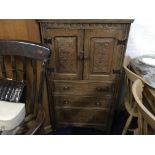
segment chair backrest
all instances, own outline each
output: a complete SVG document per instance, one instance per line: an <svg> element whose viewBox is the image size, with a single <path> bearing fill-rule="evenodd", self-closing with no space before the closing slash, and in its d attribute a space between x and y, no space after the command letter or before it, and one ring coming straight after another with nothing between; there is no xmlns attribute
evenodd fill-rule
<svg viewBox="0 0 155 155"><path fill-rule="evenodd" d="M130 56L125 56L124 60L123 67L125 71L125 82L126 86L125 84L126 89L125 87L126 92L125 97L125 106L127 110L131 115L131 113L136 117L137 115L136 108L134 104L134 101L132 93L132 86L134 81L138 79L142 79L141 77L136 74L132 71L130 69L130 64L131 60ZM133 113L133 109L135 109L134 111Z"/></svg>
<svg viewBox="0 0 155 155"><path fill-rule="evenodd" d="M1 78L11 78L15 80L23 80L26 84L26 95L25 99L28 103L27 99L30 99L28 104L26 103L27 111L28 113L33 112L36 105L35 106L36 103L41 105L43 96L44 81L46 69L46 66L48 62L51 53L49 48L42 45L30 42L25 41L7 40L0 40L0 69Z"/></svg>
<svg viewBox="0 0 155 155"><path fill-rule="evenodd" d="M130 64L131 60L130 56L125 56L124 60L123 67L125 70L125 71L127 78L133 82L138 79L142 79L142 78L133 72L128 68Z"/></svg>
<svg viewBox="0 0 155 155"><path fill-rule="evenodd" d="M135 81L132 88L133 95L137 104L138 110L138 128L140 132L140 134L146 134L150 133L148 132L151 126L151 130L152 128L154 132L155 130L155 116L149 111L147 107L143 104L142 99L143 86L144 86L141 80L139 80L139 79Z"/></svg>

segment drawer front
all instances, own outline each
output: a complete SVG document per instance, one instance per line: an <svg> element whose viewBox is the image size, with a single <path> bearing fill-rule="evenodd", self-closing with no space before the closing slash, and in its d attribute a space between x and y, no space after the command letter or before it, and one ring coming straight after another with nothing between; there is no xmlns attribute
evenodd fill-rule
<svg viewBox="0 0 155 155"><path fill-rule="evenodd" d="M114 89L113 84L114 83L107 81L109 82L90 82L80 81L82 82L78 81L77 82L73 81L68 81L64 82L60 81L55 81L54 84L54 94L56 95L61 94L65 94L65 95L69 94L70 96L70 94L75 95L94 95L92 96L96 95L98 96L111 95Z"/></svg>
<svg viewBox="0 0 155 155"><path fill-rule="evenodd" d="M86 109L82 108L84 109L78 108L56 108L56 114L57 122L61 123L65 122L72 123L78 123L95 124L103 124L101 125L105 124L107 126L108 119L110 118L109 116L110 112L109 110L103 109L96 109L88 108Z"/></svg>
<svg viewBox="0 0 155 155"><path fill-rule="evenodd" d="M110 130L110 128L105 124L97 124L83 123L77 123L63 122L58 122L57 125L57 127L63 128L66 127L76 127L89 128L94 129L101 130L105 132L105 134L109 134Z"/></svg>
<svg viewBox="0 0 155 155"><path fill-rule="evenodd" d="M94 97L86 96L79 96L71 95L73 96L65 95L63 96L54 96L55 105L61 107L89 107L104 108L108 108L106 109L110 108L110 107L112 100L112 96L106 96L103 98Z"/></svg>

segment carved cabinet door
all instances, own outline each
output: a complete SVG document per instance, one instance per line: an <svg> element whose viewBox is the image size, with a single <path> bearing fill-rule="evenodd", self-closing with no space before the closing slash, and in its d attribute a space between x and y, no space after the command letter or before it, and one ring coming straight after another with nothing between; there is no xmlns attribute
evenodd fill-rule
<svg viewBox="0 0 155 155"><path fill-rule="evenodd" d="M82 73L83 65L83 61L81 61L81 51L83 51L83 30L71 29L46 29L46 37L50 38L52 39L52 43L50 45L51 50L52 48L51 62L50 67L53 67L55 70L54 75L54 79L59 80L65 80L82 79Z"/></svg>
<svg viewBox="0 0 155 155"><path fill-rule="evenodd" d="M116 74L113 74L114 71L119 70L122 62L121 57L121 56L123 53L123 48L126 46L118 45L118 40L120 40L124 39L125 36L123 31L122 30L104 29L93 29L91 30L85 30L84 57L84 79L89 80L114 80L116 76Z"/></svg>

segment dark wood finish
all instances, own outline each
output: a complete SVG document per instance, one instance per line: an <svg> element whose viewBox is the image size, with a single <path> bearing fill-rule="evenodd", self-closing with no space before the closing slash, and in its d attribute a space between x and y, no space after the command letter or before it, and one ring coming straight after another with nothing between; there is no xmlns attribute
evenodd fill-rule
<svg viewBox="0 0 155 155"><path fill-rule="evenodd" d="M39 45L41 44L36 44L29 42L20 41L10 40L0 40L1 54L2 55L20 56L23 57L31 58L39 60L42 60L49 56L48 48L44 46ZM9 47L11 46L12 48ZM6 43L7 41L7 45ZM21 51L23 52L20 52Z"/></svg>
<svg viewBox="0 0 155 155"><path fill-rule="evenodd" d="M54 52L51 58L51 64L49 64L48 80L51 87L53 99L50 103L52 107L56 109L55 113L56 119L51 121L52 125L65 126L70 126L92 127L102 129L109 132L111 126L119 89L118 89L122 68L122 64L125 52L129 31L132 20L39 20L41 31L42 42L48 45ZM53 112L51 112L51 119L53 116ZM54 72L49 73L53 70L54 67Z"/></svg>
<svg viewBox="0 0 155 155"><path fill-rule="evenodd" d="M38 20L38 22L43 23L47 23L45 22L50 23L58 24L63 23L61 24L67 23L69 24L73 23L77 24L80 23L95 24L106 24L104 23L113 24L111 23L117 24L121 24L125 23L129 24L133 22L135 20L133 19L71 19L73 20L69 19L54 19L50 20L52 19L48 19L46 20Z"/></svg>
<svg viewBox="0 0 155 155"><path fill-rule="evenodd" d="M53 52L52 54L51 61L51 67L55 69L55 79L82 79L82 67L81 54L83 47L82 40L83 42L83 31L79 30L75 30L57 29L47 29L46 34L48 38L51 38L52 42L52 44L49 44L49 45Z"/></svg>
<svg viewBox="0 0 155 155"><path fill-rule="evenodd" d="M106 122L107 120L106 116L107 114L102 111L107 111L105 112L109 111L105 109L104 110L99 108L100 109L90 108L85 109L83 108L84 109L74 108L56 108L57 112L57 116L58 122L60 119L60 122L71 122L75 123L73 122L80 123L87 123L92 124L90 123L94 123L98 124L97 123L101 124ZM103 115L102 117L100 116ZM91 116L90 114L91 112ZM93 112L93 116L92 114ZM73 117L70 117L71 116Z"/></svg>
<svg viewBox="0 0 155 155"><path fill-rule="evenodd" d="M85 55L84 60L84 79L95 80L114 80L116 75L114 73L113 75L113 70L119 69L118 70L122 69L121 68L121 65L118 65L115 61L119 59L123 53L124 50L122 49L118 49L121 45L118 44L118 41L127 39L126 31L122 30L123 29L118 30L114 30L104 29L105 30L99 29L87 30L85 32L85 40L84 49ZM121 63L121 62L122 61L118 62Z"/></svg>
<svg viewBox="0 0 155 155"><path fill-rule="evenodd" d="M4 62L4 57L2 56L0 56L0 61L1 67L2 77L5 78L6 76L6 68Z"/></svg>
<svg viewBox="0 0 155 155"><path fill-rule="evenodd" d="M25 95L26 113L27 115L24 121L20 127L20 130L16 133L19 134L34 134L38 133L38 132L43 125L45 117L45 115L43 109L43 96L46 67L50 54L50 49L44 46L39 45L35 43L22 41L4 40L0 40L0 56L3 57L10 57L12 69L13 79L21 80L18 76L17 72L19 69L16 65L16 61L15 56L18 56L23 64L23 70L19 72L24 75L22 76L25 84L26 90ZM30 63L25 63L29 60L31 62L32 62L31 66L33 74L33 77L29 76L31 74L28 74L27 67L30 71L30 68L25 65ZM36 65L37 62L41 64L39 71ZM31 78L33 78L33 84L28 85ZM37 78L37 71L40 75L40 78ZM5 70L6 74L8 72L7 67ZM1 70L1 75L3 75L3 70ZM5 61L3 61L3 64L5 64ZM37 82L38 84L38 89L37 86Z"/></svg>
<svg viewBox="0 0 155 155"><path fill-rule="evenodd" d="M40 43L41 41L39 29L39 25L35 19L0 19L0 39L7 39L20 40L24 40L29 41L27 40L34 42ZM50 127L50 122L49 111L47 97L46 90L45 88L45 94L43 98L44 102L44 106L46 118L45 121L45 130ZM19 65L18 61L17 60L17 69ZM8 69L9 65L6 65L7 69ZM26 70L29 72L29 71L28 67ZM33 74L32 72L30 76L33 76ZM30 81L32 84L31 80L33 80L34 79L30 79ZM28 74L27 72L25 75ZM29 66L27 65L26 65L27 67ZM31 67L30 64L29 67ZM19 67L22 68L22 67L23 66ZM12 75L11 78L13 78ZM37 76L39 76L38 74ZM45 87L46 88L46 84ZM38 69L38 66L37 67ZM18 72L17 73L18 75Z"/></svg>
<svg viewBox="0 0 155 155"><path fill-rule="evenodd" d="M75 95L93 95L102 96L111 94L114 91L113 86L114 86L112 82L112 81L99 82L95 81L87 81L83 80L79 81L61 81L63 80L59 81L57 80L55 81L54 82L54 94L64 94L68 95L67 94L73 95L77 94Z"/></svg>
<svg viewBox="0 0 155 155"><path fill-rule="evenodd" d="M17 79L17 75L16 64L15 57L13 56L11 56L12 69L13 75L13 79L16 80Z"/></svg>
<svg viewBox="0 0 155 155"><path fill-rule="evenodd" d="M79 107L83 108L83 107L87 108L91 107L98 108L105 108L109 109L109 107L111 103L110 103L113 97L109 95L101 96L102 97L98 96L99 97L95 96L96 97L92 96L81 96L71 95L73 96L68 95L64 94L66 95L56 95L54 96L55 104L56 107Z"/></svg>
<svg viewBox="0 0 155 155"><path fill-rule="evenodd" d="M33 76L33 81L32 92L33 92L31 97L31 101L29 102L31 102L30 106L31 104L30 109L33 110L34 108L34 104L32 103L35 103L37 91L37 65L36 67L37 63L36 65L37 62L34 60L32 60L32 64ZM31 112L33 112L32 110Z"/></svg>

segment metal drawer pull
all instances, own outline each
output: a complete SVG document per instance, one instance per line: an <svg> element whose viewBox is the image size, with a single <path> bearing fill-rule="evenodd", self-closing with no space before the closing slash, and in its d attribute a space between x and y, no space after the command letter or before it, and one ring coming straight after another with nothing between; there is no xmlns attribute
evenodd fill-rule
<svg viewBox="0 0 155 155"><path fill-rule="evenodd" d="M65 100L63 102L64 104L68 104L72 102Z"/></svg>
<svg viewBox="0 0 155 155"><path fill-rule="evenodd" d="M71 88L68 86L64 86L64 90L67 90Z"/></svg>
<svg viewBox="0 0 155 155"><path fill-rule="evenodd" d="M97 87L96 90L99 91L108 91L109 89L109 87Z"/></svg>
<svg viewBox="0 0 155 155"><path fill-rule="evenodd" d="M102 104L100 102L96 102L97 107L98 106Z"/></svg>

